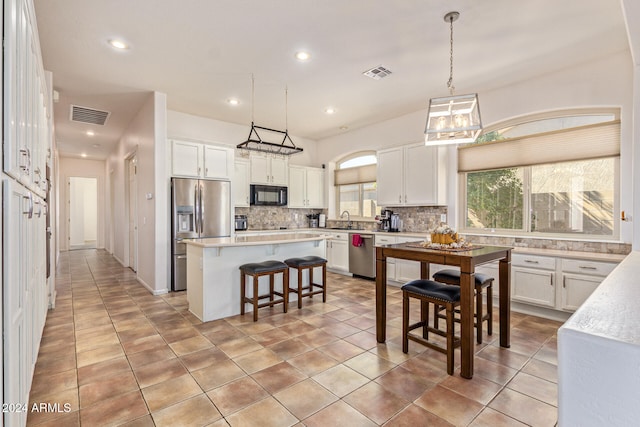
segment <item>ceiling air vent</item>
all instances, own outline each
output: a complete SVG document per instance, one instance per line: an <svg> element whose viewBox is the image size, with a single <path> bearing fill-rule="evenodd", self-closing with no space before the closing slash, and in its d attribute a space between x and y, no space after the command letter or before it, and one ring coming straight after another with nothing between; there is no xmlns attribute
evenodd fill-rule
<svg viewBox="0 0 640 427"><path fill-rule="evenodd" d="M364 75L369 77L375 80L379 80L391 74L392 72L388 69L381 65L379 66L371 69L364 72L363 73Z"/></svg>
<svg viewBox="0 0 640 427"><path fill-rule="evenodd" d="M70 120L77 122L93 124L98 125L105 125L106 121L110 114L110 112L98 110L94 109L75 105L71 105Z"/></svg>

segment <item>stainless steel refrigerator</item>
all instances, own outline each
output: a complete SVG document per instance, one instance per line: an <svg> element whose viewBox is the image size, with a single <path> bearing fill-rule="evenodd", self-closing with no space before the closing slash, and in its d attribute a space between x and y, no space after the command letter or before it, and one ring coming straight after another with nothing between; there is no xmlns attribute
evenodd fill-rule
<svg viewBox="0 0 640 427"><path fill-rule="evenodd" d="M229 237L231 233L231 194L229 181L172 178L171 184L172 216L172 291L178 291L185 290L187 286L186 263L186 244L181 241L183 239L217 237Z"/></svg>

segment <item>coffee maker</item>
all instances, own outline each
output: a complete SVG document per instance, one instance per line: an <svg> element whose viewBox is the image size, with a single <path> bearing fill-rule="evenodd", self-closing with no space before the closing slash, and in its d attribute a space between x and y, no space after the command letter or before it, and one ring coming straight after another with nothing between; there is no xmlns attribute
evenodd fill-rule
<svg viewBox="0 0 640 427"><path fill-rule="evenodd" d="M386 209L381 211L380 220L380 227L381 231L390 231L391 221L391 216L393 215L393 211Z"/></svg>
<svg viewBox="0 0 640 427"><path fill-rule="evenodd" d="M401 220L400 222L399 214L392 214L390 215L389 226L389 232L399 232L400 230L400 226Z"/></svg>

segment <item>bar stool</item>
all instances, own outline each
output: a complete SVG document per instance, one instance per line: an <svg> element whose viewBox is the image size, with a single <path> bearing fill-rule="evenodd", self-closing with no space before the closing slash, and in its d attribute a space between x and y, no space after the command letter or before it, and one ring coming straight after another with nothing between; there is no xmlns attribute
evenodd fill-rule
<svg viewBox="0 0 640 427"><path fill-rule="evenodd" d="M302 305L302 298L307 296L312 298L313 295L322 293L323 297L323 302L326 302L326 268L327 260L318 256L305 256L307 257L285 259L284 263L289 267L297 270L298 283L297 288L289 288L289 292L293 292L298 294L298 309L301 309ZM321 266L322 270L322 284L314 283L313 278L313 269ZM309 283L307 286L303 286L302 274L304 270L309 270ZM314 287L319 289L314 290ZM302 292L306 290L308 292Z"/></svg>
<svg viewBox="0 0 640 427"><path fill-rule="evenodd" d="M460 346L460 337L454 335L454 309L460 305L460 289L430 280L414 280L402 286L403 300L403 324L402 328L403 340L403 352L408 354L408 339L445 354L447 358L447 373L452 376L454 368L454 349ZM428 325L430 303L436 306L443 306L446 311L446 332ZM410 298L415 298L421 301L421 318L419 322L413 324L409 324L410 305ZM428 340L428 332L437 334L446 338L446 348ZM418 328L423 328L422 337L409 333L411 331Z"/></svg>
<svg viewBox="0 0 640 427"><path fill-rule="evenodd" d="M254 322L258 320L258 308L275 305L283 302L283 310L286 314L288 306L288 295L289 267L284 263L279 261L271 260L258 263L252 263L244 264L239 267L241 276L241 315L245 314L245 303L249 303L253 305L253 318ZM270 289L268 294L260 295L258 289L259 277L269 275ZM275 277L278 273L283 273L283 292L277 292L274 287ZM246 297L246 275L253 276L253 293L251 297ZM260 303L258 301L269 298L268 302ZM275 299L275 296L280 296L280 299Z"/></svg>
<svg viewBox="0 0 640 427"><path fill-rule="evenodd" d="M479 273L475 273L475 289L476 301L475 324L478 344L482 344L482 325L483 321L487 320L487 329L488 335L492 335L493 308L492 285L494 278L484 274ZM432 276L435 281L451 285L460 286L460 271L455 269L446 269L439 271ZM434 314L434 326L438 328L438 318L445 318L440 314L441 308L436 307ZM487 313L483 313L483 300L482 296L484 287L486 290L486 297Z"/></svg>

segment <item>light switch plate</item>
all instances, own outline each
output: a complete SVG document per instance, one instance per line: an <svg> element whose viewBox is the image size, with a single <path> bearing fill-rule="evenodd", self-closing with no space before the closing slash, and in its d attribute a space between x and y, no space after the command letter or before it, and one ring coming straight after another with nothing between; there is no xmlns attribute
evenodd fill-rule
<svg viewBox="0 0 640 427"><path fill-rule="evenodd" d="M440 217L440 221L446 223L447 221L447 214L441 214Z"/></svg>

